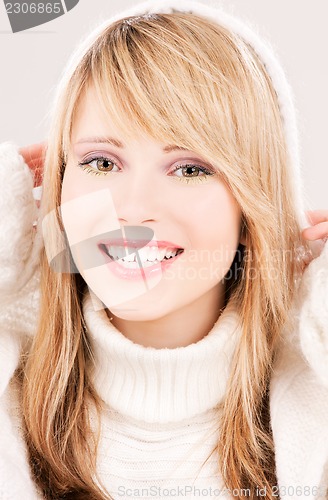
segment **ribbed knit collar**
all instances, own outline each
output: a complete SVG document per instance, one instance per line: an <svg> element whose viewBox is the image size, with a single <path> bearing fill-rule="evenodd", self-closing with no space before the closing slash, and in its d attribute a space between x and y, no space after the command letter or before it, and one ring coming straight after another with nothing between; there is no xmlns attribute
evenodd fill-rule
<svg viewBox="0 0 328 500"><path fill-rule="evenodd" d="M231 302L227 305L209 333L201 340L185 347L157 349L136 344L122 334L110 321L104 309L95 308L94 296L87 292L83 302L83 313L93 350L95 361L93 377L96 390L105 403L111 408L127 416L147 422L159 422L163 423L177 421L193 417L216 406L224 397L233 352L240 333L237 312Z"/></svg>

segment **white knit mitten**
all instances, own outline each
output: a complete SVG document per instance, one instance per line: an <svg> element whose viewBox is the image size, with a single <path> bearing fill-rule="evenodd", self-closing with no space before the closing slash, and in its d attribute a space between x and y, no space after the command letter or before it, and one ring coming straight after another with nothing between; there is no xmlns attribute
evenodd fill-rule
<svg viewBox="0 0 328 500"><path fill-rule="evenodd" d="M0 145L0 211L1 215L0 228L0 299L2 305L13 294L19 291L31 278L38 264L39 252L41 246L40 235L36 233L33 223L38 218L38 210L33 195L33 175L20 154L16 145L10 142L6 142Z"/></svg>
<svg viewBox="0 0 328 500"><path fill-rule="evenodd" d="M12 143L7 142L0 145L0 300L0 397L4 392L19 362L20 351L29 337L35 333L38 316L40 275L39 270L39 255L42 242L41 238L33 226L33 222L37 220L38 212L37 206L32 194L33 184L33 176L18 151L18 147Z"/></svg>
<svg viewBox="0 0 328 500"><path fill-rule="evenodd" d="M328 387L328 242L326 242L321 254L310 263L304 272L301 285L300 292L302 299L302 303L299 314L299 324L300 344L304 355L310 365L320 380L322 384Z"/></svg>

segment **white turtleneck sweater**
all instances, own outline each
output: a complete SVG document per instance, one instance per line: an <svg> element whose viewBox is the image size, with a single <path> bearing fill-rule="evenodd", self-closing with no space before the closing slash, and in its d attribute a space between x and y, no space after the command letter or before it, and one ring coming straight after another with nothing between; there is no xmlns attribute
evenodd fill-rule
<svg viewBox="0 0 328 500"><path fill-rule="evenodd" d="M218 440L218 405L222 400L225 393L231 358L239 334L237 314L231 306L226 308L207 336L198 342L185 347L159 349L138 345L129 340L110 323L105 311L95 307L89 294L85 298L83 310L88 332L91 336L95 362L94 378L97 391L108 406L103 419L103 437L99 458L99 469L106 487L115 498L120 498L120 493L129 490L143 491L141 498L160 498L160 489L174 489L170 496L193 494L197 496L196 489L218 490L224 488L218 472L217 457L214 451ZM210 457L205 467L201 465Z"/></svg>
<svg viewBox="0 0 328 500"><path fill-rule="evenodd" d="M232 355L240 334L239 315L230 302L206 337L194 344L176 349L157 349L134 344L113 326L103 309L95 307L90 294L86 293L83 304L83 313L95 358L93 377L96 389L104 402L97 468L102 483L114 499L211 498L234 498L236 494L225 490L219 470L216 446L220 430L218 406L225 393ZM327 499L328 473L328 244L321 253L307 268L302 279L300 300L291 312L295 318L293 331L285 332L270 387L270 412L275 448L278 485L281 499ZM21 428L21 418L15 373L22 351L28 348L28 340L35 332L39 303L39 286L38 251L43 242L34 232L32 224L37 217L37 210L32 195L32 176L13 143L0 144L0 208L2 216L0 238L0 499L35 500L42 498L31 478Z"/></svg>

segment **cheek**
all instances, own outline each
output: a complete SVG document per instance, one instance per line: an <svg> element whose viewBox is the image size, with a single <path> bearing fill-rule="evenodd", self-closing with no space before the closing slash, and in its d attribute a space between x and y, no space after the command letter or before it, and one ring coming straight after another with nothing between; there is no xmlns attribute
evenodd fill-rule
<svg viewBox="0 0 328 500"><path fill-rule="evenodd" d="M111 193L108 187L99 187L95 185L87 178L85 174L74 173L69 169L67 169L63 179L61 197L61 212L63 224L70 246L85 240L116 230L120 228Z"/></svg>
<svg viewBox="0 0 328 500"><path fill-rule="evenodd" d="M197 203L188 208L185 206L184 214L185 226L189 228L190 243L191 247L211 250L221 248L234 249L238 246L241 216L241 211L238 205L229 190L222 185L218 185L210 192L208 192L206 197L198 198Z"/></svg>
<svg viewBox="0 0 328 500"><path fill-rule="evenodd" d="M61 193L61 215L64 228L70 245L72 245L80 241L83 237L83 233L87 226L88 217L85 210L86 206L85 199L85 193L81 186L81 183L77 182L76 176L72 175L71 169L67 167L64 174ZM84 221L83 226L81 223L82 219Z"/></svg>
<svg viewBox="0 0 328 500"><path fill-rule="evenodd" d="M62 204L77 198L81 197L86 194L90 193L90 183L88 183L86 179L83 178L79 172L75 172L73 167L67 164L64 174L62 183L61 198L61 202Z"/></svg>

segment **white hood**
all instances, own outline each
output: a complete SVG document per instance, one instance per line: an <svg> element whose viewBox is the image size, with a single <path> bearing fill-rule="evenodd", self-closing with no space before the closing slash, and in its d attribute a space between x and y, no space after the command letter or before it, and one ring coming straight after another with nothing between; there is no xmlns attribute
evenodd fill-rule
<svg viewBox="0 0 328 500"><path fill-rule="evenodd" d="M229 29L241 37L252 46L264 64L271 78L278 97L282 117L285 129L285 134L291 162L293 186L299 223L302 229L309 225L305 214L304 199L304 190L301 172L301 165L299 151L298 133L296 121L296 116L293 93L282 67L270 43L262 38L250 24L226 12L220 7L212 7L200 2L189 0L149 0L137 4L132 8L124 10L108 19L95 28L79 45L77 49L72 55L63 73L62 79L57 89L57 97L84 55L100 33L113 22L126 17L159 13L171 13L175 11L194 13L210 19ZM57 98L55 98L53 105L55 110Z"/></svg>

